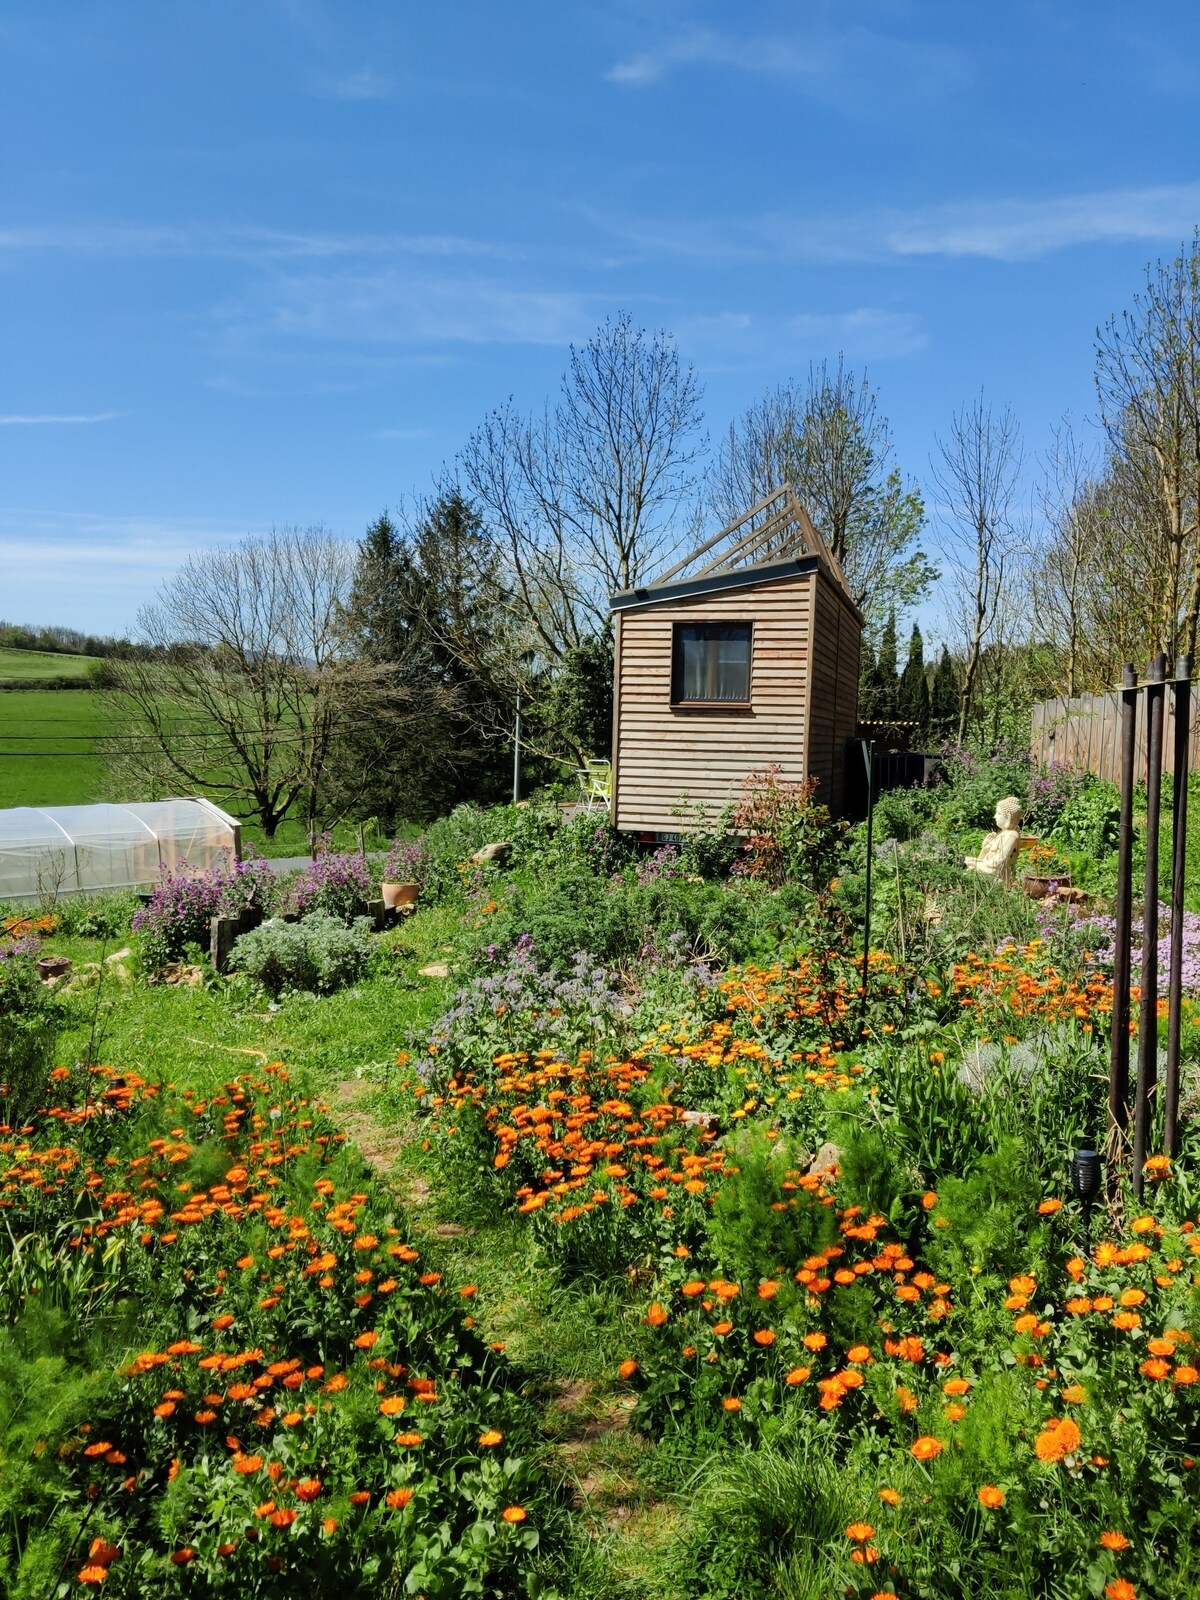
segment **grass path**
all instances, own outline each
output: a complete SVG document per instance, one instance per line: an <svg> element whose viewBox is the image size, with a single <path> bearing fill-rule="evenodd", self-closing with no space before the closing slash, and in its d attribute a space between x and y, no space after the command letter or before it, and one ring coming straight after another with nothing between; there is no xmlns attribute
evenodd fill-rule
<svg viewBox="0 0 1200 1600"><path fill-rule="evenodd" d="M397 1096L392 1064L409 1028L430 1024L447 1006L454 981L420 976L420 966L452 960L463 931L452 914L435 907L418 913L394 938L395 956L387 970L331 997L292 996L273 1010L227 989L118 983L106 961L117 941L50 939L46 948L73 957L79 970L92 962L107 966L102 989L85 989L76 997L74 1026L60 1041L64 1060L86 1054L94 1027L99 1059L209 1093L250 1060L282 1060L296 1077L307 1078L382 1182L393 1189L436 1266L457 1281L478 1283L478 1318L488 1340L502 1341L541 1415L548 1464L575 1507L583 1568L574 1595L589 1600L684 1600L667 1576L666 1552L683 1533L683 1514L667 1490L654 1446L629 1428L629 1396L616 1393L615 1369L627 1353L637 1317L637 1286L613 1281L563 1288L539 1263L528 1231L516 1216L481 1221L436 1164L409 1109Z"/></svg>

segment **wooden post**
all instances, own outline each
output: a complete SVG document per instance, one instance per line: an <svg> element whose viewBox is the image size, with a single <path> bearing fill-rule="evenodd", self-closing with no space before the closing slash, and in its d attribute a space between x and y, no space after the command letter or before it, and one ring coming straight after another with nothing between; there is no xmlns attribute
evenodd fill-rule
<svg viewBox="0 0 1200 1600"><path fill-rule="evenodd" d="M1109 1173L1116 1175L1121 1152L1118 1146L1127 1128L1129 1116L1129 1039L1130 1011L1133 824L1132 820L1138 692L1137 675L1131 664L1123 668L1121 695L1120 821L1119 826L1113 966L1113 998L1111 1024L1109 1091L1110 1139L1114 1134L1118 1147L1109 1149Z"/></svg>
<svg viewBox="0 0 1200 1600"><path fill-rule="evenodd" d="M1177 1144L1182 995L1182 977L1190 728L1191 658L1182 654L1176 661L1173 701L1174 710L1171 922L1169 967L1168 1030L1164 1117L1164 1151L1169 1156L1175 1156Z"/></svg>
<svg viewBox="0 0 1200 1600"><path fill-rule="evenodd" d="M1165 654L1159 653L1148 668L1146 691L1147 765L1147 825L1143 906L1143 925L1137 1073L1134 1121L1133 1188L1140 1200L1144 1184L1144 1166L1149 1146L1152 1096L1157 1082L1158 919L1159 861L1163 721L1166 663Z"/></svg>

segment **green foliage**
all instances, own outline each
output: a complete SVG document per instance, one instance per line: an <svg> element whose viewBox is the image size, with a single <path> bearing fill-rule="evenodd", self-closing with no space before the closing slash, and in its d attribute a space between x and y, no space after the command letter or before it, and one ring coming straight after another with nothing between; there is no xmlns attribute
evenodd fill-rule
<svg viewBox="0 0 1200 1600"><path fill-rule="evenodd" d="M829 1243L835 1234L834 1220L829 1209L807 1199L800 1208L777 1209L782 1185L808 1163L786 1138L771 1138L760 1126L743 1123L727 1141L730 1157L725 1169L727 1174L712 1208L710 1238L713 1255L722 1272L736 1281L755 1282L781 1271L790 1275L805 1258Z"/></svg>
<svg viewBox="0 0 1200 1600"><path fill-rule="evenodd" d="M932 822L937 810L937 791L925 786L913 786L885 791L874 801L874 836L881 841L888 839L906 842L916 838Z"/></svg>
<svg viewBox="0 0 1200 1600"><path fill-rule="evenodd" d="M579 757L609 758L612 748L614 651L612 630L610 624L601 633L566 652L561 666L537 711L538 718L546 723L552 737L562 741Z"/></svg>
<svg viewBox="0 0 1200 1600"><path fill-rule="evenodd" d="M358 918L348 925L340 919L317 911L294 923L272 919L237 938L230 965L275 996L294 990L328 994L353 982L366 970L374 952L371 924L367 918Z"/></svg>
<svg viewBox="0 0 1200 1600"><path fill-rule="evenodd" d="M1024 803L1030 780L1029 754L1006 743L984 752L958 746L945 754L943 769L945 787L938 794L939 823L946 829L993 829L995 808L1000 798L1013 794Z"/></svg>
<svg viewBox="0 0 1200 1600"><path fill-rule="evenodd" d="M1070 852L1078 851L1099 858L1115 850L1118 838L1120 810L1118 793L1113 786L1099 779L1088 778L1065 802L1053 827L1052 838Z"/></svg>
<svg viewBox="0 0 1200 1600"><path fill-rule="evenodd" d="M63 1015L62 1005L41 981L34 954L0 953L0 1084L5 1085L0 1108L0 1121L17 1125L44 1097Z"/></svg>
<svg viewBox="0 0 1200 1600"><path fill-rule="evenodd" d="M816 780L794 783L783 779L780 767L774 762L762 770L750 773L743 783L741 794L731 813L732 827L743 835L742 857L733 870L740 875L777 887L789 882L816 888L824 885L832 875L845 828L831 819L828 809L815 801Z"/></svg>

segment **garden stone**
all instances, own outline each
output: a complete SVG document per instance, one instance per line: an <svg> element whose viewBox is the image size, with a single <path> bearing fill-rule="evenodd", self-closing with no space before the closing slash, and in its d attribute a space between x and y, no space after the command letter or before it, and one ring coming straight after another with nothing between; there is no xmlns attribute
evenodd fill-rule
<svg viewBox="0 0 1200 1600"><path fill-rule="evenodd" d="M447 965L443 963L433 963L419 969L421 975L430 978L441 979L449 977L449 970Z"/></svg>
<svg viewBox="0 0 1200 1600"><path fill-rule="evenodd" d="M476 865L494 864L498 866L505 864L510 856L513 847L511 842L504 841L486 845L472 854L471 859Z"/></svg>
<svg viewBox="0 0 1200 1600"><path fill-rule="evenodd" d="M809 1174L825 1173L838 1166L841 1159L841 1153L839 1147L830 1140L823 1144L810 1165L808 1170Z"/></svg>

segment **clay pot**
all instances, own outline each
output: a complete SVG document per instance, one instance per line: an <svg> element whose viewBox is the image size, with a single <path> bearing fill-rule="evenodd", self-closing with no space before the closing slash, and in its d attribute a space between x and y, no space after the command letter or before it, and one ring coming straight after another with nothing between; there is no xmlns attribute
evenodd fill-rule
<svg viewBox="0 0 1200 1600"><path fill-rule="evenodd" d="M60 977L71 971L72 963L70 959L63 956L51 956L38 959L37 964L39 974L43 982L49 981Z"/></svg>
<svg viewBox="0 0 1200 1600"><path fill-rule="evenodd" d="M386 908L392 910L407 908L415 906L421 886L415 883L395 883L383 882L380 886L381 897Z"/></svg>

